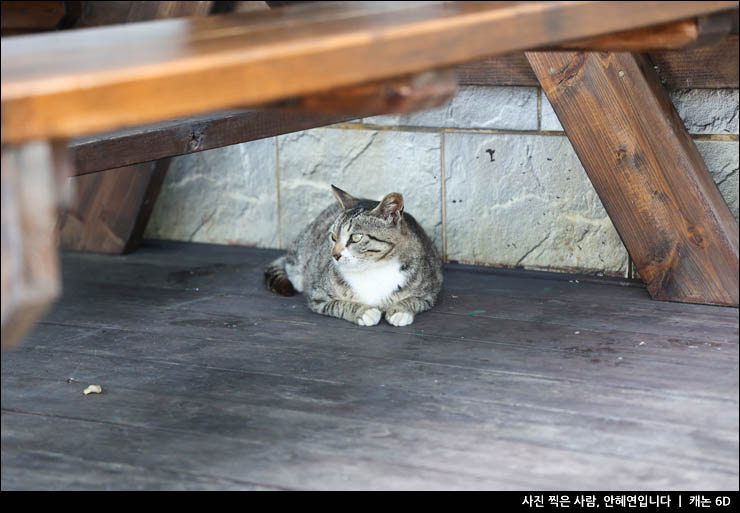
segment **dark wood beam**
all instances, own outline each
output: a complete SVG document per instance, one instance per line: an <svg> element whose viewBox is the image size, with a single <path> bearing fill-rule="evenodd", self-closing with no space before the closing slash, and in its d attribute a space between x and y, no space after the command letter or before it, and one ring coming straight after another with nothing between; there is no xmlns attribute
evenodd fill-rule
<svg viewBox="0 0 740 513"><path fill-rule="evenodd" d="M291 99L266 106L272 110L246 110L224 111L97 135L71 141L70 148L77 175L85 174L126 165L201 151L337 123L361 117L392 113L406 113L440 106L456 92L455 73L449 70L423 73L398 79L338 89L324 93Z"/></svg>
<svg viewBox="0 0 740 513"><path fill-rule="evenodd" d="M714 45L678 52L649 52L649 58L657 71L661 81L666 88L671 89L706 88L738 88L740 84L738 79L740 58L739 52L738 35L731 35Z"/></svg>
<svg viewBox="0 0 740 513"><path fill-rule="evenodd" d="M218 112L189 118L183 118L72 140L69 145L70 157L75 167L75 174L82 175L113 168L211 149L350 120L349 116L327 116L299 113L278 112L255 110L235 110Z"/></svg>
<svg viewBox="0 0 740 513"><path fill-rule="evenodd" d="M649 52L649 58L659 74L662 83L667 89L702 88L739 88L739 69L740 55L737 35L728 35L715 44L698 48L679 51L657 51ZM459 65L455 68L460 85L513 86L539 86L539 82L527 60L524 53L514 53Z"/></svg>
<svg viewBox="0 0 740 513"><path fill-rule="evenodd" d="M673 50L702 47L717 43L724 37L732 32L735 26L735 17L732 10L720 13L663 24L561 43L555 47L538 49L533 51L609 51L616 52L620 51L643 52L654 50Z"/></svg>

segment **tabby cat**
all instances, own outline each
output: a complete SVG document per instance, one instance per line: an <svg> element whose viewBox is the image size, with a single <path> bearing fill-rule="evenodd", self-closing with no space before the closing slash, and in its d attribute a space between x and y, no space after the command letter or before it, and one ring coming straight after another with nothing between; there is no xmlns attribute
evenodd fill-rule
<svg viewBox="0 0 740 513"><path fill-rule="evenodd" d="M416 314L429 309L435 304L443 282L442 261L433 243L413 217L404 211L403 196L398 193L389 193L380 202L364 199L358 199L332 185L332 189L338 202L325 209L297 238L290 252L271 263L265 270L265 282L268 288L279 294L289 296L297 291L305 294L311 310L321 314L341 318L362 326L377 325L384 311L386 320L393 326L405 326L412 323Z"/></svg>

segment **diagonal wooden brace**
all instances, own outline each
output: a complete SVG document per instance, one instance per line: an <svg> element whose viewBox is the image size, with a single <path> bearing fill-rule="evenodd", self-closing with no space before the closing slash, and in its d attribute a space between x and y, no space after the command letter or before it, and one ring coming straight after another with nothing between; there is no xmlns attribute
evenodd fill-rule
<svg viewBox="0 0 740 513"><path fill-rule="evenodd" d="M646 58L638 54L595 52L527 52L527 57L581 162L648 289L653 299L721 305L738 305L738 225L722 197L693 141Z"/></svg>

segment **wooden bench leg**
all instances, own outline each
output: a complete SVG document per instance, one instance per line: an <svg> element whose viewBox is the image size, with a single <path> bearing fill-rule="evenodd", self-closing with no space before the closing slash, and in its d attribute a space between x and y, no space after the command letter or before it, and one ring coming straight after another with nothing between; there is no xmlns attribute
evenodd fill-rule
<svg viewBox="0 0 740 513"><path fill-rule="evenodd" d="M2 148L2 189L1 223L2 227L1 246L2 255L1 326L3 349L13 346L26 334L60 292L60 278L55 227L61 195L71 168L66 160L66 144L60 143L34 142L17 147Z"/></svg>
<svg viewBox="0 0 740 513"><path fill-rule="evenodd" d="M72 179L79 199L76 205L60 215L60 235L62 248L70 250L111 253L125 253L136 249L142 237L169 165L169 158L157 163L151 162L104 171L94 175L76 177ZM87 2L79 26L132 22L187 16L206 16L216 3L211 1L181 2L161 1L153 2L119 2L119 4L129 4L126 10L112 11L109 2ZM138 148L127 148L128 152L135 152Z"/></svg>
<svg viewBox="0 0 740 513"><path fill-rule="evenodd" d="M738 226L713 180L696 147L647 59L639 54L596 52L527 52L527 57L579 158L648 289L653 299L720 305L738 305Z"/></svg>
<svg viewBox="0 0 740 513"><path fill-rule="evenodd" d="M59 225L61 247L67 250L109 253L125 253L135 250L139 244L169 166L170 159L163 159L158 161L124 167L72 178L78 200L74 206L61 214Z"/></svg>

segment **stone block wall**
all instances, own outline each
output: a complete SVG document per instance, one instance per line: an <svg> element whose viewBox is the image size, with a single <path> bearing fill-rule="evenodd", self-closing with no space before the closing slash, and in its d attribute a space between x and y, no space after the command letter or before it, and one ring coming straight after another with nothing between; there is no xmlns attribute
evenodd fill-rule
<svg viewBox="0 0 740 513"><path fill-rule="evenodd" d="M543 92L537 87L490 87L466 86L443 108L402 116L379 116L174 158L145 235L150 238L283 248L333 199L330 182L355 195L377 199L390 192L402 192L408 209L433 238L448 261L625 276L629 265L629 257ZM736 219L738 215L738 90L683 90L670 95Z"/></svg>

